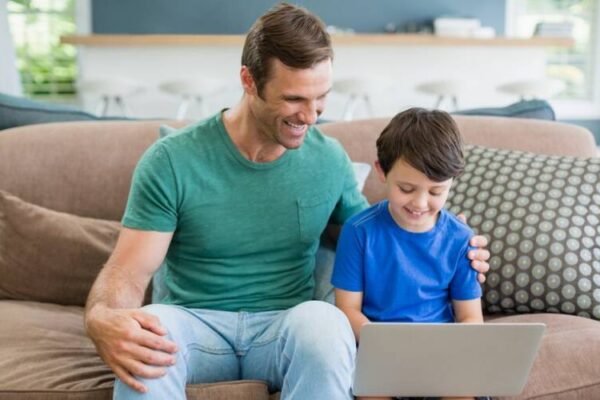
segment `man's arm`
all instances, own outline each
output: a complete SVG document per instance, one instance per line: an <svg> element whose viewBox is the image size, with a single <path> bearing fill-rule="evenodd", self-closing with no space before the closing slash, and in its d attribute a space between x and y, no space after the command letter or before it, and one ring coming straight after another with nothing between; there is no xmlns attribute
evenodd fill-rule
<svg viewBox="0 0 600 400"><path fill-rule="evenodd" d="M359 342L360 336L360 330L362 326L370 322L368 318L362 313L362 306L363 292L354 292L335 288L335 303L338 308L344 312L350 323L357 342Z"/></svg>
<svg viewBox="0 0 600 400"><path fill-rule="evenodd" d="M156 378L165 374L165 366L173 365L175 361L173 353L177 351L175 343L164 338L167 333L156 317L140 310L146 289L154 273L160 266L165 256L173 234L160 232L134 230L123 227L118 240L115 249L93 285L86 304L85 327L87 333L94 343L100 356L120 379L135 390L144 392L148 389L133 377Z"/></svg>

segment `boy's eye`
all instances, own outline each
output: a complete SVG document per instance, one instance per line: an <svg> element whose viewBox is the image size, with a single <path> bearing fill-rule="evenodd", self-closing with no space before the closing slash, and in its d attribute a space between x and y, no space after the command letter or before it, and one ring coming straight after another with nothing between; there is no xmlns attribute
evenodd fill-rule
<svg viewBox="0 0 600 400"><path fill-rule="evenodd" d="M443 193L441 192L430 192L430 195L435 196L439 196Z"/></svg>
<svg viewBox="0 0 600 400"><path fill-rule="evenodd" d="M399 187L400 190L404 193L410 193L414 190L410 188Z"/></svg>

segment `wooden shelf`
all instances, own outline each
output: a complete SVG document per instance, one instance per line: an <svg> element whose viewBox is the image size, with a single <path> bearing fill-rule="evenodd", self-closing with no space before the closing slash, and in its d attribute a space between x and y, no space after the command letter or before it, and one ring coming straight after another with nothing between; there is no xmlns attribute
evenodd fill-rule
<svg viewBox="0 0 600 400"><path fill-rule="evenodd" d="M388 46L392 45L407 46L483 46L526 47L571 47L574 43L573 39L567 38L552 38L544 37L522 38L512 38L500 37L488 39L441 37L430 35L400 34L355 34L351 35L333 35L332 39L334 46L371 45L377 45ZM65 36L61 38L61 43L83 46L108 46L112 47L127 46L162 46L166 45L173 46L243 46L245 35L114 35L79 35Z"/></svg>

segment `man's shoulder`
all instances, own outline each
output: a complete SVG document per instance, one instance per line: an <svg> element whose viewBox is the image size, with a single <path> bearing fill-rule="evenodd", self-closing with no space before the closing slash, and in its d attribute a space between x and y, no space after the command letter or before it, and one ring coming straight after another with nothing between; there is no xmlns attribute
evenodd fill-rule
<svg viewBox="0 0 600 400"><path fill-rule="evenodd" d="M320 130L318 126L312 126L309 130L305 142L308 146L319 151L328 153L333 154L345 155L345 151L343 147L340 142L336 139L325 134Z"/></svg>
<svg viewBox="0 0 600 400"><path fill-rule="evenodd" d="M220 129L219 122L215 116L209 118L191 123L191 124L178 128L171 128L166 135L162 134L166 127L161 127L161 134L162 138L160 142L164 142L170 145L176 145L179 143L183 143L190 140L207 141L215 137L215 134L218 134Z"/></svg>
<svg viewBox="0 0 600 400"><path fill-rule="evenodd" d="M215 146L219 146L221 142L219 122L214 116L207 119L195 122L178 129L172 128L167 134L162 136L152 147L161 149L170 154L177 154L177 158L184 157L187 153L197 161L202 158L197 155L213 151ZM166 129L161 126L161 133Z"/></svg>

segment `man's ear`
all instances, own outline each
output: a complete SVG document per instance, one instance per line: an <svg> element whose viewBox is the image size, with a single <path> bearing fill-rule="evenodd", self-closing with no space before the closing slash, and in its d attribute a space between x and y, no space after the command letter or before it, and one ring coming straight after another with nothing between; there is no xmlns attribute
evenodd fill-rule
<svg viewBox="0 0 600 400"><path fill-rule="evenodd" d="M378 177L381 183L385 183L386 181L386 175L383 170L379 161L380 160L376 160L374 163L377 174Z"/></svg>
<svg viewBox="0 0 600 400"><path fill-rule="evenodd" d="M240 73L241 81L244 92L247 94L256 96L257 92L256 85L253 77L248 67L242 65Z"/></svg>

